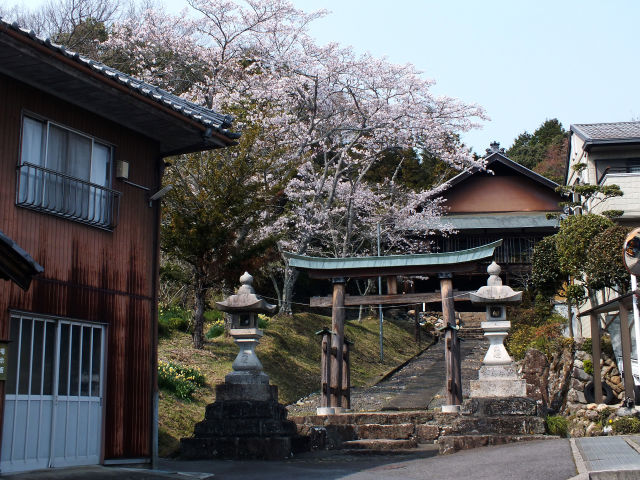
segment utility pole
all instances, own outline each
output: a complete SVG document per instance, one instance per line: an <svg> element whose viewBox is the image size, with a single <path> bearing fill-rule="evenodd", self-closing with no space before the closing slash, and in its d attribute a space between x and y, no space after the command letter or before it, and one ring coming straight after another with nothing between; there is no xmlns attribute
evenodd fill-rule
<svg viewBox="0 0 640 480"><path fill-rule="evenodd" d="M381 364L384 360L383 345L383 313L382 306L383 305L379 304L379 338L380 360ZM377 224L377 255L381 257L381 246L380 244L381 230L380 221ZM381 276L378 276L378 294L382 296L382 285Z"/></svg>

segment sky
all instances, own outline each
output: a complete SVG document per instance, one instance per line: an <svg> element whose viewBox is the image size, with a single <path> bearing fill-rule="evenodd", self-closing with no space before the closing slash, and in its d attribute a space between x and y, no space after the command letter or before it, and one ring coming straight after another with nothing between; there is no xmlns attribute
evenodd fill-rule
<svg viewBox="0 0 640 480"><path fill-rule="evenodd" d="M352 46L356 52L384 56L394 63L412 63L429 78L436 81L433 92L481 105L491 119L482 123L482 128L463 134L463 141L480 154L495 140L508 149L518 134L527 131L531 134L545 119L558 118L567 130L570 124L640 120L640 42L636 33L640 12L640 0L392 0L292 0L293 4L305 11L328 9L331 13L311 25L311 34L322 44L333 42ZM185 0L158 0L176 13L187 4ZM40 5L43 0L22 0L21 4L31 7Z"/></svg>

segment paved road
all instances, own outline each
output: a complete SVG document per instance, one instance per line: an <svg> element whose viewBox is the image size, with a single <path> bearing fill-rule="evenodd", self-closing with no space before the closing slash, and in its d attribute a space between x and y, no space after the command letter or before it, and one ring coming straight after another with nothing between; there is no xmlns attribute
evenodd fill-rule
<svg viewBox="0 0 640 480"><path fill-rule="evenodd" d="M566 480L577 474L568 440L549 440L475 449L444 456L435 456L436 451L423 453L424 459L413 456L349 456L338 454L305 455L289 460L267 462L263 461L182 461L162 460L159 467L163 471L151 471L102 467L91 467L48 471L10 476L12 480L54 480L59 479L78 480L82 479L99 480L113 479L126 480L174 479L189 480L197 479L228 480L278 480L289 479L322 480L343 479L347 480L402 479L406 480L419 479L458 480L462 478L477 480Z"/></svg>

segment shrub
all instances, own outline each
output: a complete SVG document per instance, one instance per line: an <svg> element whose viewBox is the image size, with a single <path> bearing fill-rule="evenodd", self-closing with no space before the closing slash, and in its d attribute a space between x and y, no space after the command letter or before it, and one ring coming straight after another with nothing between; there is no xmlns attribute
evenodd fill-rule
<svg viewBox="0 0 640 480"><path fill-rule="evenodd" d="M172 331L178 330L186 333L190 331L191 323L191 315L190 311L186 310L181 307L176 305L166 307L160 306L158 314L159 335L165 337L169 336Z"/></svg>
<svg viewBox="0 0 640 480"><path fill-rule="evenodd" d="M591 354L592 352L592 338L585 338L583 342L581 348L581 350L587 353Z"/></svg>
<svg viewBox="0 0 640 480"><path fill-rule="evenodd" d="M224 313L218 310L208 310L204 312L204 318L207 323L214 323L217 321L222 321L224 324Z"/></svg>
<svg viewBox="0 0 640 480"><path fill-rule="evenodd" d="M613 421L611 425L614 433L621 434L625 434L640 433L640 420L634 417L622 417Z"/></svg>
<svg viewBox="0 0 640 480"><path fill-rule="evenodd" d="M566 438L568 435L568 422L566 418L557 414L556 416L547 416L545 421L547 433L553 435L557 435Z"/></svg>
<svg viewBox="0 0 640 480"><path fill-rule="evenodd" d="M207 339L211 339L219 337L225 331L224 320L215 320L211 325L207 331L205 335Z"/></svg>
<svg viewBox="0 0 640 480"><path fill-rule="evenodd" d="M185 367L172 362L158 361L158 387L173 393L177 397L183 399L190 400L197 387L205 385L205 378L198 368Z"/></svg>
<svg viewBox="0 0 640 480"><path fill-rule="evenodd" d="M607 422L609 418L615 410L608 407L606 407L601 411L599 412L598 421L599 424L604 427L609 423Z"/></svg>
<svg viewBox="0 0 640 480"><path fill-rule="evenodd" d="M258 328L262 329L266 329L271 318L263 314L259 314L258 317Z"/></svg>
<svg viewBox="0 0 640 480"><path fill-rule="evenodd" d="M592 360L588 359L587 359L583 361L583 368L584 372L590 375L593 375L594 371L593 364Z"/></svg>

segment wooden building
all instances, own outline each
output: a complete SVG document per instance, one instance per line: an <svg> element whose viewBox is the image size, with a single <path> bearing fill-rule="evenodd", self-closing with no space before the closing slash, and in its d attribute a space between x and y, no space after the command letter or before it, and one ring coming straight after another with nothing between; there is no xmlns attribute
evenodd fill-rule
<svg viewBox="0 0 640 480"><path fill-rule="evenodd" d="M0 230L32 256L44 269L26 292L10 282L0 282L0 340L10 340L6 380L0 379L0 419L2 432L0 468L2 472L62 466L151 459L154 449L156 385L158 247L160 206L154 194L160 189L165 156L176 154L231 146L238 135L229 131L232 119L185 101L162 90L44 40L0 19Z"/></svg>
<svg viewBox="0 0 640 480"><path fill-rule="evenodd" d="M504 243L496 249L494 260L502 266L508 284L516 286L530 270L531 255L534 245L543 238L557 231L558 219L546 219L547 213L559 213L562 196L555 191L557 184L509 159L498 143L493 142L485 157L487 171L472 169L466 170L447 182L447 187L443 194L447 211L444 220L455 228L457 233L435 239L437 251L447 252L476 247L501 239ZM482 266L476 274L478 278L461 288L472 290L483 285L486 279L486 266Z"/></svg>

